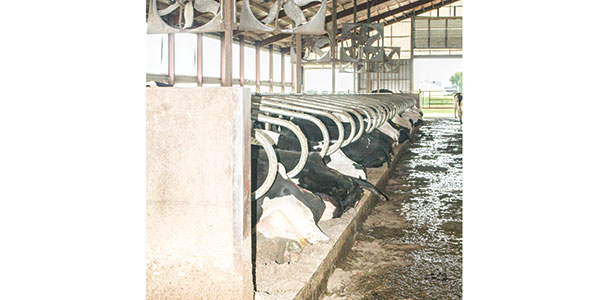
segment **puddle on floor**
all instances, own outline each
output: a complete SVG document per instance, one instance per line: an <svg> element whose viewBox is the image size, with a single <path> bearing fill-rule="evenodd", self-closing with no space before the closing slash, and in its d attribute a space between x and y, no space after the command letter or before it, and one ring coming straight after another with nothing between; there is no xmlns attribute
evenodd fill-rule
<svg viewBox="0 0 610 300"><path fill-rule="evenodd" d="M416 142L409 146L409 150L402 158L384 190L392 201L377 204L357 235L354 247L339 264L329 280L324 299L411 299L415 300L462 299L462 136L460 123L453 119L428 119L420 130L420 135Z"/></svg>

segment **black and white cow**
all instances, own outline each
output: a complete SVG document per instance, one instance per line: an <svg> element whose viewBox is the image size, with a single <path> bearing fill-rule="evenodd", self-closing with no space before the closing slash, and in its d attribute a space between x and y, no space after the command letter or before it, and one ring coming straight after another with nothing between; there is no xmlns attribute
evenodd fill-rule
<svg viewBox="0 0 610 300"><path fill-rule="evenodd" d="M399 130L393 127L388 122L384 122L382 125L377 128L380 131L386 135L392 138L394 142L393 145L395 146L399 144L400 138L400 134Z"/></svg>
<svg viewBox="0 0 610 300"><path fill-rule="evenodd" d="M328 237L317 226L318 221L331 218L336 209L332 204L328 204L319 196L298 186L286 176L284 165L280 165L272 186L268 191L252 203L252 226L267 239L282 238L298 241L303 246L309 243L315 243L321 241L327 241ZM252 178L252 190L255 190L262 185L267 175L269 165L263 150L258 146L252 146L252 158L251 162Z"/></svg>
<svg viewBox="0 0 610 300"><path fill-rule="evenodd" d="M393 139L378 131L375 130L369 133L364 132L362 136L357 140L345 146L341 147L342 152L350 159L366 168L370 167L375 168L382 166L387 161L388 167L391 160L391 154L393 154ZM316 143L323 141L322 135L316 126L309 122L294 120L292 121L301 129L308 139ZM337 140L339 131L335 123L326 122L325 125L329 132L330 140ZM345 136L349 135L351 128L350 123L342 123L345 130ZM294 146L291 142L283 144L280 138L279 148L284 148ZM296 136L287 130L280 132L284 135L289 136L296 140ZM357 124L354 130L358 131L359 128Z"/></svg>
<svg viewBox="0 0 610 300"><path fill-rule="evenodd" d="M411 133L413 129L419 127L423 124L423 113L416 107L412 107L397 115L392 119L392 122L401 126L408 128Z"/></svg>
<svg viewBox="0 0 610 300"><path fill-rule="evenodd" d="M407 128L395 123L390 120L387 121L388 124L399 132L399 143L402 143L408 140L410 140L410 136L409 132L410 132L409 128Z"/></svg>
<svg viewBox="0 0 610 300"><path fill-rule="evenodd" d="M318 153L313 152L309 154L304 167L293 179L299 186L320 195L324 195L327 200L337 207L332 216L339 217L345 211L356 204L360 199L362 195L362 189L367 189L383 199L388 199L380 190L365 180L344 175L337 171L328 167ZM279 162L283 164L287 169L291 169L297 165L301 154L297 151L276 149L276 154Z"/></svg>
<svg viewBox="0 0 610 300"><path fill-rule="evenodd" d="M345 154L340 148L338 150L325 157L324 160L327 166L345 175L366 180L367 178L365 167L352 160L348 157ZM279 149L298 151L300 150L300 145L298 140L291 131L283 131L280 133L269 131L265 131L266 134L271 137ZM315 152L321 149L321 142L319 142L308 140L308 147L310 152Z"/></svg>

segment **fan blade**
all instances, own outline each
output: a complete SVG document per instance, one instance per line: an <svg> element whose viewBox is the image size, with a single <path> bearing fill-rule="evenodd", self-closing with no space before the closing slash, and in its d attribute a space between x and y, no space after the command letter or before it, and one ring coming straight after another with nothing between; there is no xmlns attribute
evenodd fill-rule
<svg viewBox="0 0 610 300"><path fill-rule="evenodd" d="M276 17L279 7L280 0L279 0L275 2L274 2L270 9L266 18L261 21L262 23L267 24L268 24L274 21Z"/></svg>
<svg viewBox="0 0 610 300"><path fill-rule="evenodd" d="M380 39L380 35L379 34L375 34L377 35L374 35L368 38L365 45L368 46L370 46L378 40Z"/></svg>
<svg viewBox="0 0 610 300"><path fill-rule="evenodd" d="M188 1L185 6L184 11L185 24L183 28L184 29L189 28L193 25L194 15L193 3L192 1Z"/></svg>
<svg viewBox="0 0 610 300"><path fill-rule="evenodd" d="M219 3L213 0L194 0L194 9L201 13L211 13L215 15L218 13L220 7Z"/></svg>
<svg viewBox="0 0 610 300"><path fill-rule="evenodd" d="M314 53L320 57L324 56L324 52L318 47L314 46L312 50L313 50Z"/></svg>
<svg viewBox="0 0 610 300"><path fill-rule="evenodd" d="M177 2L169 6L164 9L158 11L160 16L164 16L172 12L177 8L179 7L179 3Z"/></svg>
<svg viewBox="0 0 610 300"><path fill-rule="evenodd" d="M327 37L323 37L315 40L314 45L316 47L322 48L326 46L326 45L330 45L330 41Z"/></svg>
<svg viewBox="0 0 610 300"><path fill-rule="evenodd" d="M288 0L284 5L284 10L287 16L295 22L295 27L296 27L305 22L306 22L306 19L301 9L295 4L293 0Z"/></svg>
<svg viewBox="0 0 610 300"><path fill-rule="evenodd" d="M378 52L377 51L376 47L368 46L368 45L363 47L363 50L366 55L370 55L376 53L374 52Z"/></svg>

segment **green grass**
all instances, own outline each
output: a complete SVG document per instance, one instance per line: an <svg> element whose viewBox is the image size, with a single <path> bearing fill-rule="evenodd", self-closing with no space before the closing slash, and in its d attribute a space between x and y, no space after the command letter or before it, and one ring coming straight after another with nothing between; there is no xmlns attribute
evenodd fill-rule
<svg viewBox="0 0 610 300"><path fill-rule="evenodd" d="M432 97L428 97L427 95L423 96L420 96L420 102L422 106L422 107L433 106L453 106L454 103L453 96L439 96L433 95Z"/></svg>
<svg viewBox="0 0 610 300"><path fill-rule="evenodd" d="M422 110L424 114L424 118L433 117L441 117L452 118L453 116L453 108L449 109L445 109L431 108L430 109L426 108L422 108Z"/></svg>
<svg viewBox="0 0 610 300"><path fill-rule="evenodd" d="M439 101L446 101L453 102L453 96L440 96L434 95L431 97L426 96L428 95L424 95L420 97L423 99L427 99L426 100L430 98L434 100L434 101L438 100Z"/></svg>

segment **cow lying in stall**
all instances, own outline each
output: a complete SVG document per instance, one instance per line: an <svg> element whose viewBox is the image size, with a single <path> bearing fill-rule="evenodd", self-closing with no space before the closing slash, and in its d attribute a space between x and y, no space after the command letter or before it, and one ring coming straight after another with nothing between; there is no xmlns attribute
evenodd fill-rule
<svg viewBox="0 0 610 300"><path fill-rule="evenodd" d="M316 226L319 221L339 217L348 209L355 206L357 201L362 197L363 188L368 189L379 196L386 198L378 189L366 181L342 175L324 165L319 154L311 153L304 167L296 177L300 186L288 179L284 166L280 162L278 172L274 182L269 191L253 203L252 224L260 234L256 239L267 251L260 251L271 253L271 259L279 263L293 261L306 244L328 241L328 237ZM268 167L264 150L257 146L252 146L252 180L253 186L257 187L262 184L267 173ZM297 164L300 154L294 151L276 150L277 159L291 168Z"/></svg>
<svg viewBox="0 0 610 300"><path fill-rule="evenodd" d="M297 186L294 182L288 179L284 166L278 163L278 171L271 187L266 193L252 202L252 228L256 228L252 232L257 235L253 240L256 245L257 252L256 259L265 262L274 261L278 263L290 262L295 260L305 245L329 239L317 226L318 221L331 218L335 208L323 201L321 197ZM252 190L258 189L264 181L269 167L266 156L259 146L253 145L251 151Z"/></svg>
<svg viewBox="0 0 610 300"><path fill-rule="evenodd" d="M389 167L393 153L393 147L409 139L409 129L403 127L392 123L387 122L369 133L364 132L361 138L341 148L342 153L349 159L365 167L375 168L380 167L386 162ZM315 127L305 122L301 122L297 120L292 121L299 126L308 138L318 142L322 140L322 136L318 132ZM338 138L338 127L334 124L321 118L326 126L332 139ZM351 130L349 123L343 123L346 133ZM288 130L282 134L291 135L296 139ZM357 123L355 131L359 130ZM365 120L365 126L368 124Z"/></svg>
<svg viewBox="0 0 610 300"><path fill-rule="evenodd" d="M334 218L339 217L348 209L355 206L362 195L363 189L366 189L383 199L387 199L380 190L365 180L344 175L337 171L326 166L318 153L313 152L308 155L304 168L290 181L295 188L297 184L299 189L310 192L324 200L324 208L320 213L320 208L312 208L316 211L316 223L320 218L327 219L329 215ZM300 155L298 151L275 149L276 155L282 166L291 169L295 167L299 161ZM261 176L259 173L264 170L264 174L266 174L266 169L265 164L266 156L260 147L256 147L252 149L252 158L257 157L257 182ZM286 179L280 178L275 179L285 187L279 190L293 192L294 188L286 189L285 186L290 185ZM268 193L274 191L274 185ZM305 205L311 206L307 202Z"/></svg>
<svg viewBox="0 0 610 300"><path fill-rule="evenodd" d="M354 141L346 146L339 148L343 153L339 155L344 155L349 159L366 168L374 168L381 167L385 162L389 166L393 152L393 148L394 140L378 130L374 130L369 133L364 132L358 140ZM309 122L298 120L292 120L303 132L312 143L310 144L318 144L324 139L316 126ZM279 147L293 147L284 149L296 150L295 146L296 136L288 130L283 129L280 133L281 135ZM320 119L325 125L329 132L330 140L336 140L340 134L336 124L322 117ZM352 129L349 123L343 123L346 134ZM357 124L355 131L360 130ZM329 162L332 163L332 156Z"/></svg>
<svg viewBox="0 0 610 300"><path fill-rule="evenodd" d="M390 126L396 129L400 129L400 126L407 128L409 135L408 139L409 139L414 127L419 127L423 125L423 119L422 121L423 113L421 110L416 107L411 107L387 122ZM373 90L371 93L386 93L393 94L393 91L387 89Z"/></svg>
<svg viewBox="0 0 610 300"><path fill-rule="evenodd" d="M423 124L423 120L420 118L423 117L423 112L416 107L411 107L392 120L388 122L391 126L398 129L395 125L401 125L408 128L410 132L413 127L419 127ZM374 90L370 93L386 93L393 94L394 92L388 89L381 89L379 90ZM398 121L401 119L405 119L404 122Z"/></svg>
<svg viewBox="0 0 610 300"><path fill-rule="evenodd" d="M303 169L294 179L299 185L287 178L283 163L290 169L296 165L300 156L300 152L277 149L276 154L280 163L279 170L271 189L253 203L252 220L258 234L256 240L265 255L258 257L262 260L272 260L279 263L293 261L305 245L328 240L328 238L317 226L318 221L339 217L348 209L355 206L362 196L363 189L369 190L381 198L387 199L376 187L364 180L344 175L326 166L318 153L311 152ZM251 151L252 155L253 187L257 187L263 182L266 175L268 166L264 152L260 146L253 146Z"/></svg>
<svg viewBox="0 0 610 300"><path fill-rule="evenodd" d="M411 134L415 128L420 128L423 124L423 112L416 107L412 107L397 115L391 120L392 124L400 125L408 129Z"/></svg>
<svg viewBox="0 0 610 300"><path fill-rule="evenodd" d="M339 149L323 159L328 167L348 176L365 180L367 179L365 167L357 163L346 156L341 149ZM272 139L279 149L299 151L300 147L298 140L292 131L288 130L283 130L279 133L265 130L265 133ZM317 142L310 139L308 141L308 149L311 153L321 149L321 142ZM295 123L299 123L297 120L291 120ZM318 136L322 141L322 135Z"/></svg>
<svg viewBox="0 0 610 300"><path fill-rule="evenodd" d="M257 237L258 241L273 250L265 252L272 253L271 259L279 263L294 260L305 245L328 240L327 236L316 226L319 221L339 217L348 209L355 206L362 195L363 188L369 190L383 199L388 199L376 187L364 180L366 176L364 167L355 168L359 165L352 161L340 149L323 160L315 150L315 139L322 140L321 132L304 121L291 120L301 127L307 137L314 140L309 142L310 153L303 169L291 182L286 175L284 165L290 169L296 165L301 153L292 150L300 150L298 141L291 131L283 131L279 133L267 132L279 148L275 150L280 166L274 183L269 191L253 203L253 226L256 225L256 231L265 238ZM394 139L377 130L364 135L358 140L343 149L367 165L375 167L381 166L386 160L389 164L393 144L405 141L406 129L399 126L390 125ZM253 186L257 186L263 182L267 172L266 156L260 147L253 145L252 154ZM334 124L326 123L331 139L337 139L338 130ZM349 124L345 123L346 135L350 132ZM332 169L333 163L339 166L339 171ZM375 156L377 161L371 160L368 156ZM352 169L345 168L351 164Z"/></svg>

